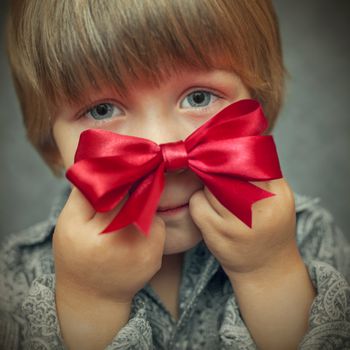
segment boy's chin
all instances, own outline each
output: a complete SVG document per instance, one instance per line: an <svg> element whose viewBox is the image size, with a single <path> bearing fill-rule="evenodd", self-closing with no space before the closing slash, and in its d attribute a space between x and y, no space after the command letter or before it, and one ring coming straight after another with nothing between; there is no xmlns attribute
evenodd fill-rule
<svg viewBox="0 0 350 350"><path fill-rule="evenodd" d="M195 246L202 240L202 236L200 230L193 223L194 227L191 227L191 230L187 230L173 227L167 228L165 245L163 255L168 255L177 254L185 252L189 250Z"/></svg>

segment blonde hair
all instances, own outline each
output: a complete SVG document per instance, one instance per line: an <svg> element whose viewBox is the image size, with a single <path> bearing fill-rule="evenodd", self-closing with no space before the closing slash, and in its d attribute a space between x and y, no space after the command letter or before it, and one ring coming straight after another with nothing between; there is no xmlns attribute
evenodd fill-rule
<svg viewBox="0 0 350 350"><path fill-rule="evenodd" d="M272 131L283 100L285 71L283 64L278 22L271 0L79 0L42 1L38 0L12 0L7 26L7 50L15 86L19 99L28 138L57 177L61 175L60 155L52 135L53 112L62 99L73 101L81 98L85 87L90 86L98 88L101 81L112 83L122 93L127 91L126 79L148 78L151 83L157 84L165 78L168 70L175 70L182 65L203 68L219 68L228 69L237 73L248 88L252 96L260 101L269 120L269 128L266 133Z"/></svg>

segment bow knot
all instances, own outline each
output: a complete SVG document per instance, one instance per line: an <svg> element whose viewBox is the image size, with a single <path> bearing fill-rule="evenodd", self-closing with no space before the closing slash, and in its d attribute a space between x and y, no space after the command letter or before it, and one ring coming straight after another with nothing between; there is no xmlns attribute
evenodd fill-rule
<svg viewBox="0 0 350 350"><path fill-rule="evenodd" d="M180 140L181 141L167 143L159 145L162 152L162 156L164 161L165 171L171 171L186 168L188 167L188 156L184 141Z"/></svg>

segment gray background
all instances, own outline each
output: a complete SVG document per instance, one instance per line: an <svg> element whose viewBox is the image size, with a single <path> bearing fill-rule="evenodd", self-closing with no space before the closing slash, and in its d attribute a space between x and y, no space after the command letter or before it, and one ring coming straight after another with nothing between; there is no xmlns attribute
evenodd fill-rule
<svg viewBox="0 0 350 350"><path fill-rule="evenodd" d="M286 102L274 132L275 139L283 172L294 191L308 195L321 197L323 205L335 216L336 222L350 239L350 232L347 227L350 204L350 122L347 104L349 100L350 24L350 2L346 0L329 1L325 0L274 0L279 15L286 65L292 77L287 84L288 88ZM65 180L57 180L26 140L18 104L10 78L2 40L0 44L0 199L0 237L24 228L46 218L53 198L64 185ZM0 7L0 23L3 27L5 4L2 0Z"/></svg>

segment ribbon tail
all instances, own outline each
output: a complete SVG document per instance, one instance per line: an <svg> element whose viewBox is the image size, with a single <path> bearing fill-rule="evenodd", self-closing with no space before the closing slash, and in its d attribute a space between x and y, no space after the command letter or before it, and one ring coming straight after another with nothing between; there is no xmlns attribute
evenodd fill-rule
<svg viewBox="0 0 350 350"><path fill-rule="evenodd" d="M155 212L156 212L160 197L164 187L164 166L160 165L155 172L151 173L142 180L136 187L120 211L112 221L100 234L107 233L118 230L132 223L146 236L148 236Z"/></svg>
<svg viewBox="0 0 350 350"><path fill-rule="evenodd" d="M246 181L243 181L239 179L232 179L232 177L221 176L217 174L214 176L202 172L196 169L196 172L208 188L219 201L225 207L229 210L250 228L252 228L252 205L256 202L263 199L275 196L275 194L264 190Z"/></svg>

